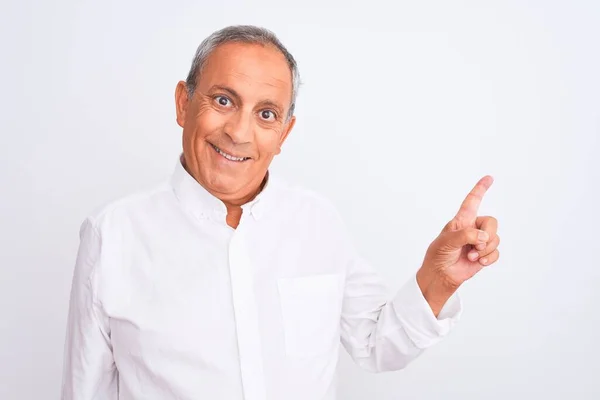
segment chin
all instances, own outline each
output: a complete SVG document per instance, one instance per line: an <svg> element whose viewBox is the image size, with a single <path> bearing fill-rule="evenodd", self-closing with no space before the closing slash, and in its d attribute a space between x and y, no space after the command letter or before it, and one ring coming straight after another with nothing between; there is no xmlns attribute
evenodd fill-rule
<svg viewBox="0 0 600 400"><path fill-rule="evenodd" d="M217 175L213 175L209 181L209 188L213 191L225 194L233 194L238 192L245 186L245 182L237 177L225 176L218 174Z"/></svg>

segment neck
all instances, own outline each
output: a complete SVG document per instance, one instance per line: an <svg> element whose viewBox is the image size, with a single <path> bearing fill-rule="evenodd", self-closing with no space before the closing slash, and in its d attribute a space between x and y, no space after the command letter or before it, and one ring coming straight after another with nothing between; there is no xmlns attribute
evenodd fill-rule
<svg viewBox="0 0 600 400"><path fill-rule="evenodd" d="M225 205L227 209L226 223L231 227L235 229L237 228L240 222L242 214L242 210L241 206L247 203L252 200L261 192L265 185L267 181L268 177L268 172L267 174L260 184L257 189L252 191L250 195L246 196L242 199L233 201L228 200L220 199Z"/></svg>
<svg viewBox="0 0 600 400"><path fill-rule="evenodd" d="M241 206L253 200L263 189L268 179L269 174L268 170L265 176L257 187L246 194L238 197L236 196L229 196L214 192L205 186L202 185L209 193L223 202L227 209L226 223L234 229L239 225L243 211ZM186 164L184 156L182 156L181 161L183 168L192 176L193 176ZM195 180L200 184L201 184L196 178Z"/></svg>
<svg viewBox="0 0 600 400"><path fill-rule="evenodd" d="M267 173L258 186L257 186L251 190L246 194L238 197L228 196L223 196L219 194L211 193L212 194L224 203L228 210L231 208L241 208L241 206L253 200L263 189L268 179L268 171Z"/></svg>

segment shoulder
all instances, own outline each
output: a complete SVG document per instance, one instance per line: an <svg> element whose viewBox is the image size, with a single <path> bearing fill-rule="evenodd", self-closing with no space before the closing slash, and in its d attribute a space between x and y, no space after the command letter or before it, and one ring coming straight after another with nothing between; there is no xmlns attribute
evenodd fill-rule
<svg viewBox="0 0 600 400"><path fill-rule="evenodd" d="M332 200L325 195L307 187L282 181L278 182L278 192L279 206L282 211L289 215L295 215L304 218L308 217L331 220L333 222L339 222L341 218L337 208Z"/></svg>
<svg viewBox="0 0 600 400"><path fill-rule="evenodd" d="M167 182L163 182L152 187L137 191L109 201L99 205L93 209L84 220L81 226L80 232L87 227L93 230L97 233L101 232L109 226L126 222L136 218L136 216L150 215L156 207L166 202L174 200L174 195L171 187Z"/></svg>
<svg viewBox="0 0 600 400"><path fill-rule="evenodd" d="M343 217L332 199L324 194L303 186L286 183L281 185L277 218L277 223L284 225L288 232L292 232L297 237L302 237L304 243L310 243L313 248L323 248L323 254L343 249L342 254L347 254L348 250L352 251L352 240ZM325 246L328 250L321 246Z"/></svg>

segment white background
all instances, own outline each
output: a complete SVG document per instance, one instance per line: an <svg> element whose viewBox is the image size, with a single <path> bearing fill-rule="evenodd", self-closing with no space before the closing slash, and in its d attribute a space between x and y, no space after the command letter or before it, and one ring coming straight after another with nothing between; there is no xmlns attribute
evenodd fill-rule
<svg viewBox="0 0 600 400"><path fill-rule="evenodd" d="M186 77L196 46L213 31L231 24L246 23L264 26L276 32L298 60L303 81L297 107L298 122L274 168L289 179L325 194L339 206L362 254L372 261L395 289L419 267L426 247L452 215L478 178L490 173L496 180L480 211L500 219L501 261L481 273L461 288L465 309L461 322L446 340L429 350L404 371L374 375L359 370L344 353L340 363L340 399L600 399L600 294L600 262L598 258L600 184L600 3L596 1L401 1L377 2L321 1L317 4L216 1L112 1L2 1L0 11L0 159L0 312L0 399L58 399L68 299L81 221L97 206L167 178L175 165L180 148L180 128L176 125L173 95L177 81Z"/></svg>

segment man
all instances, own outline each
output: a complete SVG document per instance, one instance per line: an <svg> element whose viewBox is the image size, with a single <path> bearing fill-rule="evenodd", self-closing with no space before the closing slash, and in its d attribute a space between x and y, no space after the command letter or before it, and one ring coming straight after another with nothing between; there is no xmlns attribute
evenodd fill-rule
<svg viewBox="0 0 600 400"><path fill-rule="evenodd" d="M299 77L295 60L271 32L253 26L234 26L214 33L200 45L186 82L179 82L176 89L177 122L183 129L183 153L168 184L111 203L87 218L80 229L81 243L76 262L69 311L62 398L79 400L104 399L185 399L306 400L335 398L335 374L340 342L362 368L375 372L401 369L444 336L460 315L461 305L456 293L459 286L482 268L498 260L497 221L491 217L477 217L478 204L493 181L485 176L467 197L457 213L427 250L421 269L391 297L377 274L356 254L333 206L313 193L284 184L269 172L269 166L295 124L294 109Z"/></svg>

